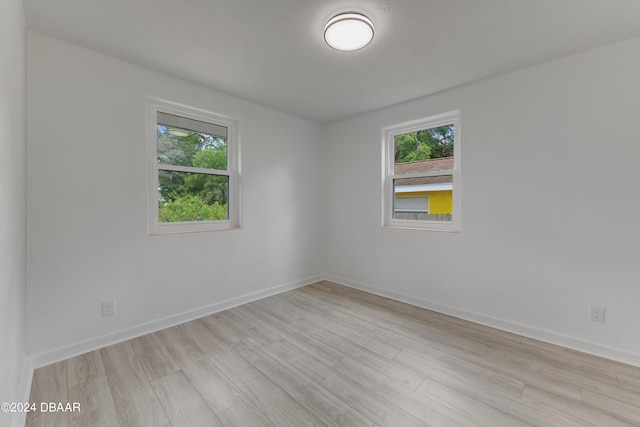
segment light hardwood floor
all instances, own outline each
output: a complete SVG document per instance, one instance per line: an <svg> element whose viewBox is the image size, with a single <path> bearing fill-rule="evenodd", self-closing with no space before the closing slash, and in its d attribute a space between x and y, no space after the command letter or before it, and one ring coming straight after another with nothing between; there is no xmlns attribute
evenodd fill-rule
<svg viewBox="0 0 640 427"><path fill-rule="evenodd" d="M27 416L27 426L159 426L293 426L386 426L397 427L424 426L588 426L607 427L640 425L640 369L518 336L326 282L320 282L37 369L34 373L30 402L80 402L80 413L32 413Z"/></svg>

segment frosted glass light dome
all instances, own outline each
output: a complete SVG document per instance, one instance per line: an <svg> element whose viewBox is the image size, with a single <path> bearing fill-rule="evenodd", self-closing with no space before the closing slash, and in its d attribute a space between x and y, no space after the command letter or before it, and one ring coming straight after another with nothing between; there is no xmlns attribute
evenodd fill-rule
<svg viewBox="0 0 640 427"><path fill-rule="evenodd" d="M373 38L374 32L373 24L371 20L365 16L357 13L343 13L335 16L329 20L325 26L324 33L324 37L327 44L334 49L342 51L352 51L360 49L369 44Z"/></svg>

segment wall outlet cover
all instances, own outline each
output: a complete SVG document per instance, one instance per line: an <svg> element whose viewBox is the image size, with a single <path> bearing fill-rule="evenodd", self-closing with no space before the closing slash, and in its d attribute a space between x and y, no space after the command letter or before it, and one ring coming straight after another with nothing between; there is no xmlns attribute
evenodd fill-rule
<svg viewBox="0 0 640 427"><path fill-rule="evenodd" d="M603 306L590 305L590 320L596 322L605 323L606 308Z"/></svg>
<svg viewBox="0 0 640 427"><path fill-rule="evenodd" d="M102 317L113 316L115 313L115 300L106 300L102 302Z"/></svg>

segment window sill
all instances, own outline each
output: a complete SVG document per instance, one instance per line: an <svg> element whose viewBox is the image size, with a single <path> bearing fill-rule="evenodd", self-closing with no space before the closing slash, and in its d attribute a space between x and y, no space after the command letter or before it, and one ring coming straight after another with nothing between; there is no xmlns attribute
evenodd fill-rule
<svg viewBox="0 0 640 427"><path fill-rule="evenodd" d="M394 223L388 224L384 224L382 228L393 229L400 229L420 231L444 232L447 233L460 233L460 228L449 224L445 225L441 224L427 223L423 223L417 224L413 222L404 223Z"/></svg>
<svg viewBox="0 0 640 427"><path fill-rule="evenodd" d="M207 232L239 230L240 226L232 225L230 221L222 221L213 223L207 222L193 224L187 223L176 223L158 224L154 225L150 228L149 235L154 236L172 234L200 233Z"/></svg>

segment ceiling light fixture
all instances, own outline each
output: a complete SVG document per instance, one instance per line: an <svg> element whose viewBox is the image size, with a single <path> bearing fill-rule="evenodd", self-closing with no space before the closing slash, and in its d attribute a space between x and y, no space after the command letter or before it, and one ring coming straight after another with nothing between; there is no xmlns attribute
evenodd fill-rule
<svg viewBox="0 0 640 427"><path fill-rule="evenodd" d="M328 21L324 29L324 37L327 44L334 49L342 51L352 51L360 49L369 44L373 38L374 32L373 22L365 16L357 13L343 13L335 16Z"/></svg>

